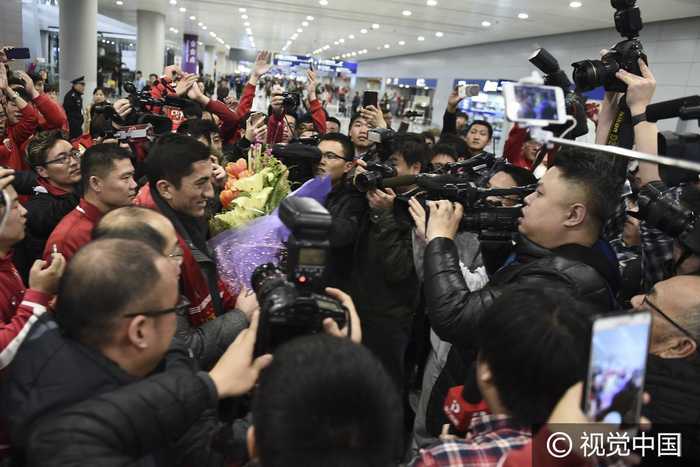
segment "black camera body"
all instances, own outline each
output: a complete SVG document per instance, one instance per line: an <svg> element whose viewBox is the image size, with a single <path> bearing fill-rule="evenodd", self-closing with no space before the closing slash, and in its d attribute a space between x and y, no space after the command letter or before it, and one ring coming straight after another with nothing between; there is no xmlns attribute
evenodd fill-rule
<svg viewBox="0 0 700 467"><path fill-rule="evenodd" d="M256 355L268 353L282 343L295 337L302 335L317 333L323 330L322 322L327 318L333 318L341 329L349 322L347 309L337 300L320 294L329 246L328 235L331 225L331 217L327 210L312 198L296 197L287 197L281 204L279 210L280 219L292 231L287 243L287 273L277 266L270 263L259 266L252 275L251 282L259 303L261 312L256 343Z"/></svg>
<svg viewBox="0 0 700 467"><path fill-rule="evenodd" d="M383 188L383 179L388 178L396 177L397 173L395 168L389 164L377 162L368 162L367 164L366 171L356 175L353 183L357 190L364 192L379 188Z"/></svg>
<svg viewBox="0 0 700 467"><path fill-rule="evenodd" d="M503 196L516 196L521 200L534 191L536 186L517 187L505 189L491 189L478 187L468 176L451 175L420 174L415 177L415 182L420 191L412 193L428 213L427 201L446 200L461 203L464 209L464 213L460 226L460 231L476 232L481 240L510 241L514 233L518 231L518 221L522 215L521 206L504 207L488 198ZM408 198L399 196L394 203L394 213L397 220L405 224L413 224L408 208Z"/></svg>
<svg viewBox="0 0 700 467"><path fill-rule="evenodd" d="M283 99L283 106L286 113L294 113L300 105L301 101L300 95L297 93L284 92L282 95Z"/></svg>
<svg viewBox="0 0 700 467"><path fill-rule="evenodd" d="M628 86L614 75L621 69L637 75L641 76L638 61L641 57L648 64L646 55L640 41L636 39L643 26L640 10L636 5L636 0L611 0L611 4L616 11L614 15L615 26L620 35L627 39L616 44L599 60L584 60L572 64L574 71L573 77L577 87L581 91L588 91L603 86L607 92L626 92Z"/></svg>
<svg viewBox="0 0 700 467"><path fill-rule="evenodd" d="M585 99L572 88L572 84L565 72L561 69L557 60L544 48L539 48L531 56L529 61L545 74L544 83L547 85L560 87L564 91L566 113L571 116L576 120L576 126L573 130L566 134L566 138L573 139L588 133L587 118L585 110ZM551 131L556 135L560 135L569 127L568 123L558 125L550 125L544 129Z"/></svg>
<svg viewBox="0 0 700 467"><path fill-rule="evenodd" d="M655 227L677 240L686 248L696 255L700 255L700 215L686 208L668 196L663 195L666 185L662 182L651 182L640 189L638 200L639 211L633 215Z"/></svg>

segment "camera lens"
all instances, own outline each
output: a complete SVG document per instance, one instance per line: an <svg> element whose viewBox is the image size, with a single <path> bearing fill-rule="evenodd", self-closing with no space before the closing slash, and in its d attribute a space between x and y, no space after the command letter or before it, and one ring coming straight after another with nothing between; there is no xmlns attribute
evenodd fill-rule
<svg viewBox="0 0 700 467"><path fill-rule="evenodd" d="M284 281L285 279L285 275L278 267L271 263L267 263L259 266L255 269L251 277L251 284L255 293L260 297L265 295L270 288L275 286L279 280Z"/></svg>
<svg viewBox="0 0 700 467"><path fill-rule="evenodd" d="M598 60L584 60L572 64L574 69L573 78L577 88L580 91L589 91L603 85L602 74L604 67L602 61Z"/></svg>
<svg viewBox="0 0 700 467"><path fill-rule="evenodd" d="M372 189L376 189L378 185L378 181L381 179L381 175L373 171L364 172L355 176L354 184L357 189L362 192L366 192Z"/></svg>

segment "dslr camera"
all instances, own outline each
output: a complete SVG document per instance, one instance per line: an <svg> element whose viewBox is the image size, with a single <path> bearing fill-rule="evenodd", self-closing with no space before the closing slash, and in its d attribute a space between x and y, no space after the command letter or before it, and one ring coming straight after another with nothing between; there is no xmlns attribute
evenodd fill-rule
<svg viewBox="0 0 700 467"><path fill-rule="evenodd" d="M683 247L695 254L700 255L700 215L685 207L663 192L668 188L663 182L650 182L640 190L638 198L639 212L627 212L678 240Z"/></svg>
<svg viewBox="0 0 700 467"><path fill-rule="evenodd" d="M614 45L600 60L584 60L571 64L574 68L573 78L579 91L588 91L603 85L607 92L626 92L627 85L615 77L616 72L622 69L631 73L641 76L641 72L638 61L641 57L647 63L647 57L640 41L636 39L639 35L639 31L643 28L640 10L636 5L636 0L611 0L611 5L616 11L614 15L616 30L627 39Z"/></svg>
<svg viewBox="0 0 700 467"><path fill-rule="evenodd" d="M301 102L300 95L297 93L284 92L282 95L283 99L283 106L286 113L295 113L296 109L299 107Z"/></svg>
<svg viewBox="0 0 700 467"><path fill-rule="evenodd" d="M301 335L317 333L323 330L322 323L326 318L333 318L341 329L349 322L348 310L339 301L321 294L323 286L322 281L329 248L328 236L331 225L331 216L325 208L314 199L302 197L289 197L282 201L279 210L280 219L291 231L287 244L287 256L286 273L281 268L270 263L259 266L253 273L251 282L259 303L261 312L256 343L255 355L260 355L271 351L282 343Z"/></svg>
<svg viewBox="0 0 700 467"><path fill-rule="evenodd" d="M367 165L366 172L363 172L355 176L354 181L354 185L358 191L365 192L375 189L384 187L383 182L385 178L397 177L396 169L391 165L385 163L375 162L368 162Z"/></svg>

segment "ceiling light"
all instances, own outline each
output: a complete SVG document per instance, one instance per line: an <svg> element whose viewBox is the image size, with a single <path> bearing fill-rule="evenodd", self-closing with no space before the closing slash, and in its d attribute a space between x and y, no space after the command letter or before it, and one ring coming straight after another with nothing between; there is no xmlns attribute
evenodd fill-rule
<svg viewBox="0 0 700 467"><path fill-rule="evenodd" d="M217 36L215 32L213 32L213 31L209 33L211 37L215 37Z"/></svg>
<svg viewBox="0 0 700 467"><path fill-rule="evenodd" d="M423 36L418 36L417 39L419 41L424 41L425 39L425 37Z"/></svg>
<svg viewBox="0 0 700 467"><path fill-rule="evenodd" d="M353 51L351 54L352 57L353 55L353 57L357 55L357 53Z"/></svg>
<svg viewBox="0 0 700 467"><path fill-rule="evenodd" d="M183 13L187 11L188 10L184 7L180 7L179 10L179 11Z"/></svg>
<svg viewBox="0 0 700 467"><path fill-rule="evenodd" d="M442 32L439 31L435 33L435 36L438 37L442 37L444 36L443 32Z"/></svg>
<svg viewBox="0 0 700 467"><path fill-rule="evenodd" d="M481 25L484 27L488 27L492 25L492 23L488 21L484 20L486 21L482 21Z"/></svg>
<svg viewBox="0 0 700 467"><path fill-rule="evenodd" d="M367 34L368 32L368 30L363 28L362 30L361 28L360 32L363 34Z"/></svg>
<svg viewBox="0 0 700 467"><path fill-rule="evenodd" d="M232 47L228 44L225 44L225 46L228 50L229 49Z"/></svg>
<svg viewBox="0 0 700 467"><path fill-rule="evenodd" d="M177 29L173 29L173 31L172 32L176 34L179 32Z"/></svg>
<svg viewBox="0 0 700 467"><path fill-rule="evenodd" d="M247 11L246 8L239 8L238 11L242 13L245 13Z"/></svg>
<svg viewBox="0 0 700 467"><path fill-rule="evenodd" d="M345 41L345 39L343 38L341 38L337 41L340 43L344 43Z"/></svg>
<svg viewBox="0 0 700 467"><path fill-rule="evenodd" d="M371 25L372 29L376 29L375 30L380 28L380 25L376 23L375 23Z"/></svg>
<svg viewBox="0 0 700 467"><path fill-rule="evenodd" d="M334 41L334 45L339 45L339 42L338 41Z"/></svg>
<svg viewBox="0 0 700 467"><path fill-rule="evenodd" d="M322 6L324 6L328 5L328 1L326 0L319 0L319 4Z"/></svg>
<svg viewBox="0 0 700 467"><path fill-rule="evenodd" d="M247 27L248 27L252 24L251 23L246 21L245 23L244 21L244 26Z"/></svg>
<svg viewBox="0 0 700 467"><path fill-rule="evenodd" d="M207 29L207 26L205 25L201 27L204 31L205 30Z"/></svg>
<svg viewBox="0 0 700 467"><path fill-rule="evenodd" d="M308 16L307 15L306 20L311 21L315 20L314 19L314 17L312 16Z"/></svg>
<svg viewBox="0 0 700 467"><path fill-rule="evenodd" d="M403 16L411 16L412 14L413 13L409 10L403 10L402 13Z"/></svg>
<svg viewBox="0 0 700 467"><path fill-rule="evenodd" d="M355 39L355 36L352 34L351 33L348 37L348 39Z"/></svg>
<svg viewBox="0 0 700 467"><path fill-rule="evenodd" d="M573 1L568 5L572 8L579 8L583 6L582 2L578 1Z"/></svg>
<svg viewBox="0 0 700 467"><path fill-rule="evenodd" d="M390 47L390 44L384 44L384 48L387 49L391 48Z"/></svg>
<svg viewBox="0 0 700 467"><path fill-rule="evenodd" d="M189 19L193 21L195 21L197 19L196 16L190 16Z"/></svg>
<svg viewBox="0 0 700 467"><path fill-rule="evenodd" d="M116 5L120 6L124 5L124 2L120 0L118 0L114 3L116 3Z"/></svg>
<svg viewBox="0 0 700 467"><path fill-rule="evenodd" d="M298 32L296 33L302 33L303 31L303 29L302 28L298 28L296 31Z"/></svg>
<svg viewBox="0 0 700 467"><path fill-rule="evenodd" d="M204 23L203 22L199 22L198 25L200 27L204 26Z"/></svg>
<svg viewBox="0 0 700 467"><path fill-rule="evenodd" d="M381 46L377 46L377 50L381 50L383 48Z"/></svg>
<svg viewBox="0 0 700 467"><path fill-rule="evenodd" d="M405 41L402 40L398 42L398 45L402 46L405 45Z"/></svg>
<svg viewBox="0 0 700 467"><path fill-rule="evenodd" d="M309 24L308 21L303 21L302 24L303 27L308 27Z"/></svg>
<svg viewBox="0 0 700 467"><path fill-rule="evenodd" d="M198 40L198 45L202 46L203 44L204 46L203 42L199 41Z"/></svg>
<svg viewBox="0 0 700 467"><path fill-rule="evenodd" d="M529 18L529 15L526 13L519 13L518 16L519 19L523 19L524 20Z"/></svg>
<svg viewBox="0 0 700 467"><path fill-rule="evenodd" d="M169 1L170 5L177 5L177 0L171 0Z"/></svg>
<svg viewBox="0 0 700 467"><path fill-rule="evenodd" d="M244 14L242 16L241 14L241 18L244 20L247 20L248 19L248 15Z"/></svg>
<svg viewBox="0 0 700 467"><path fill-rule="evenodd" d="M323 48L323 50L328 50L330 47L330 45L324 45Z"/></svg>
<svg viewBox="0 0 700 467"><path fill-rule="evenodd" d="M426 1L427 6L435 6L437 5L437 1L435 0L427 0L427 3Z"/></svg>

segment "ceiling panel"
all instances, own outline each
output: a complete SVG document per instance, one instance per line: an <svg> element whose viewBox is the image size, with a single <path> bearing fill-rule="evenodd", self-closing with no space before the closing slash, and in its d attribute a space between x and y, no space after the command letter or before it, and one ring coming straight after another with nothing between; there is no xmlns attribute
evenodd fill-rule
<svg viewBox="0 0 700 467"><path fill-rule="evenodd" d="M163 12L166 16L166 28L176 28L178 33L168 32L168 39L177 41L183 33L197 34L203 42L222 47L227 44L233 47L250 48L251 44L244 23L249 21L255 47L281 51L290 40L286 52L302 54L325 48L319 56L328 57L355 52L354 59L359 60L427 51L490 42L609 27L613 26L613 10L609 0L581 0L581 8L571 8L568 0L324 0L328 5L323 6L316 0L257 0L245 1L223 0L123 0L123 5L118 6L115 0L99 0L100 13L136 26L136 9L145 9ZM700 16L700 0L638 0L643 20L648 22L695 16ZM224 41L223 45L210 35L211 31ZM410 16L403 14L404 10L411 11ZM368 53L356 55L365 49Z"/></svg>

